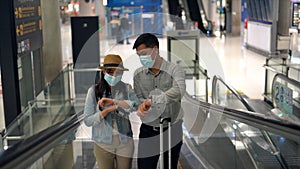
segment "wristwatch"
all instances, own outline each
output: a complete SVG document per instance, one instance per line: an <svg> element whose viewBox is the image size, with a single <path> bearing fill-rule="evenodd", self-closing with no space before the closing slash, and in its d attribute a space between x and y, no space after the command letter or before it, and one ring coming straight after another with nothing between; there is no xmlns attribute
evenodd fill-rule
<svg viewBox="0 0 300 169"><path fill-rule="evenodd" d="M114 105L117 106L116 108L120 107L119 106L119 100L114 100Z"/></svg>

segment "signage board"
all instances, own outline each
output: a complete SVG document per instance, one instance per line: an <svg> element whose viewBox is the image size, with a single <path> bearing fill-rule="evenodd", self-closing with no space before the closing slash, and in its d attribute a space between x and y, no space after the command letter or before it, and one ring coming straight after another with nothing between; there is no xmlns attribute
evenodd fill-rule
<svg viewBox="0 0 300 169"><path fill-rule="evenodd" d="M293 90L288 87L285 85L276 81L274 85L273 97L274 99L275 106L277 107L283 112L287 115L292 114L293 112Z"/></svg>
<svg viewBox="0 0 300 169"><path fill-rule="evenodd" d="M186 78L189 79L198 74L195 70L196 70L196 68L199 64L199 42L200 34L199 30L169 30L171 31L167 31L168 42L168 61L181 65L185 70L186 74Z"/></svg>
<svg viewBox="0 0 300 169"><path fill-rule="evenodd" d="M19 57L29 52L37 49L42 47L43 43L42 36L42 31L43 27L42 26L41 9L41 5L40 0L14 0L14 4L15 24L17 41L18 55Z"/></svg>

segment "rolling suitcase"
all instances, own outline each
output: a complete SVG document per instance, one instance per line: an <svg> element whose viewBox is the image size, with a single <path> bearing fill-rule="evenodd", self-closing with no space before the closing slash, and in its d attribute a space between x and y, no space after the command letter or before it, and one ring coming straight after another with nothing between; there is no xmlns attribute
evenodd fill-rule
<svg viewBox="0 0 300 169"><path fill-rule="evenodd" d="M163 135L163 126L164 122L167 122L168 124L168 162L169 166L168 164L169 169L171 169L171 118L161 118L160 121L160 169L164 169L164 151L163 146L164 148L163 143L164 142Z"/></svg>

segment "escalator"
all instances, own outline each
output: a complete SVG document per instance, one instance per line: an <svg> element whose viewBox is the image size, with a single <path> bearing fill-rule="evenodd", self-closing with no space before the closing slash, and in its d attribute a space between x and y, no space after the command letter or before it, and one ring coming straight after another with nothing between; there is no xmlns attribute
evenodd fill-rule
<svg viewBox="0 0 300 169"><path fill-rule="evenodd" d="M207 35L208 36L212 36L213 34L213 28L212 21L208 19L207 14L204 7L202 0L182 0L183 6L186 14L187 20L197 22L198 25L197 26L201 31L203 33Z"/></svg>
<svg viewBox="0 0 300 169"><path fill-rule="evenodd" d="M291 129L285 130L284 128L289 125L298 128L300 123L294 120L280 119L276 116L268 112L254 113L254 108L233 88L228 85L220 78L214 76L212 99L214 104L205 106L190 97L185 97L184 104L185 115L184 119L190 123L185 123L187 130L185 137L185 142L194 155L199 156L198 161L206 168L295 168L299 168L300 164L299 140L299 136L290 133ZM235 110L245 110L250 111L242 115L240 111L231 118L232 112L225 110L230 107ZM223 106L219 112L214 110L216 105ZM291 86L291 80L282 83ZM299 84L297 89L292 89L297 93L300 91ZM187 113L195 110L197 113ZM195 161L192 162L195 166Z"/></svg>
<svg viewBox="0 0 300 169"><path fill-rule="evenodd" d="M198 100L188 94L185 95L182 101L182 107L184 111L184 143L181 154L180 163L183 168L223 168L273 168L300 168L300 154L299 150L300 134L300 123L294 123L293 121L281 120L263 112L259 113L253 112L253 108L231 87L229 86L219 78L215 77L212 97L213 103L209 103L205 101ZM0 154L0 169L10 168L71 168L95 168L96 164L92 149L93 150L91 138L87 137L78 137L78 132L88 132L82 126L83 115L82 112L83 105L74 103L74 107L70 110L76 110L75 113L65 113L66 117L64 120L57 122L45 129L38 131L27 137L21 137L18 142L5 148ZM17 119L16 126L26 129L28 124ZM6 133L2 134L5 141L10 130L8 129ZM62 102L52 102L49 106L53 106L53 104ZM27 115L25 119L31 118ZM44 109L35 109L38 111Z"/></svg>

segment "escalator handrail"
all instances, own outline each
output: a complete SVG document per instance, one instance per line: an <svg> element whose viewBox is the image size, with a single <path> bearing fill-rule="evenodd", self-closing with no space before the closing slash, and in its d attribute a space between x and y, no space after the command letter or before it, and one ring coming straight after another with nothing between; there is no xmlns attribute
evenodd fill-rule
<svg viewBox="0 0 300 169"><path fill-rule="evenodd" d="M37 104L37 102L41 102L56 101L60 101L62 100L54 99L45 99L41 100L33 99L35 100L28 101L28 105L30 105L26 107L25 108L22 112L22 113L17 116L10 124L6 127L5 132L3 136L3 138L7 137L12 131L14 131L25 117L26 116L30 116L28 115L30 112L30 106L32 107L36 106ZM65 99L64 101L69 102L73 100L74 99L68 99L70 100ZM59 113L54 117L60 116Z"/></svg>
<svg viewBox="0 0 300 169"><path fill-rule="evenodd" d="M59 79L60 77L60 76L69 71L70 71L70 65L68 64L64 66L63 67L62 69L58 74L51 82L47 83L47 86L50 86L58 80L61 80Z"/></svg>
<svg viewBox="0 0 300 169"><path fill-rule="evenodd" d="M296 123L285 121L278 121L280 120L265 115L261 113L253 112L245 110L239 110L221 106L220 105L208 103L200 100L197 100L189 95L187 92L184 96L184 98L190 103L197 105L201 108L215 112L220 113L225 116L231 119L247 124L256 128L274 132L283 136L286 136L293 139L300 140L300 125Z"/></svg>
<svg viewBox="0 0 300 169"><path fill-rule="evenodd" d="M41 158L43 154L47 152L55 146L59 144L70 132L75 130L80 124L83 120L84 116L82 111L65 120L40 132L39 133L19 142L8 148L7 150L0 152L0 169L20 168L24 168L24 166L30 166L34 162L40 158Z"/></svg>
<svg viewBox="0 0 300 169"><path fill-rule="evenodd" d="M216 75L213 77L212 86L212 99L214 100L216 93L216 87L217 81L219 81L223 83L223 85L224 85L239 99L247 109L249 111L255 112L255 110L249 105L248 101L239 94L233 87L228 84L220 77Z"/></svg>
<svg viewBox="0 0 300 169"><path fill-rule="evenodd" d="M229 85L220 77L215 75L213 78L213 87L212 85L213 93L212 98L214 102L214 98L216 95L216 90L215 92L217 85L216 87L217 81L218 81L222 82L227 88L228 89L240 100L247 109L249 111L255 112L255 110L249 105L248 101L241 96L234 88ZM270 146L273 154L274 154L279 163L280 163L281 167L285 169L289 167L288 166L279 149L275 144L271 138L269 132L264 129L260 129L261 132L264 138Z"/></svg>
<svg viewBox="0 0 300 169"><path fill-rule="evenodd" d="M197 0L198 6L199 6L199 10L201 10L202 8L205 18L206 21L211 21L209 20L208 20L206 11L204 6L202 0Z"/></svg>
<svg viewBox="0 0 300 169"><path fill-rule="evenodd" d="M77 127L82 121L84 117L82 111L64 121L53 126L29 138L22 141L8 149L0 153L0 168L12 168L18 165L27 166L35 161L41 157L37 155L50 150L54 143L53 142L57 143L59 141L57 138L67 135L70 131ZM183 97L190 102L196 104L205 109L210 110L221 113L226 116L230 118L250 125L257 128L266 130L278 133L284 136L288 136L299 140L300 134L300 126L299 124L282 121L268 117L262 114L249 111L239 110L228 108L194 99L187 92Z"/></svg>

